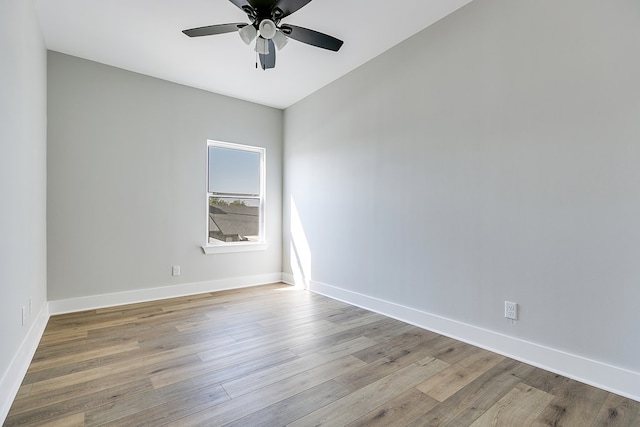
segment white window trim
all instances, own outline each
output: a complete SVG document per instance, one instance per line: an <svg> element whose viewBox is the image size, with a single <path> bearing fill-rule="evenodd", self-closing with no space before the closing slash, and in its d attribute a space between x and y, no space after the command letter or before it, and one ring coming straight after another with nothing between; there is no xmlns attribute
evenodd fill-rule
<svg viewBox="0 0 640 427"><path fill-rule="evenodd" d="M267 249L268 245L267 243L253 242L232 242L234 243L218 244L209 244L201 246L203 253L209 255L213 254L228 253L250 252L253 251L262 251Z"/></svg>
<svg viewBox="0 0 640 427"><path fill-rule="evenodd" d="M205 222L206 232L205 244L201 247L204 254L234 253L266 250L268 246L266 234L266 214L265 210L266 202L266 149L263 147L259 147L213 140L207 140L206 149L206 159L205 206L206 218ZM208 192L209 168L208 163L209 147L213 145L219 147L260 153L260 194L261 192L259 211L260 212L259 231L260 240L256 242L231 242L209 243L208 229L209 213L209 201L210 193Z"/></svg>

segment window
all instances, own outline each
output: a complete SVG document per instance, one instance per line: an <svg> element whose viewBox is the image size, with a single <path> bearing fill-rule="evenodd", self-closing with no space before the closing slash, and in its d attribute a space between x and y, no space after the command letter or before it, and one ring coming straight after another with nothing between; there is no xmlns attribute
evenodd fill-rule
<svg viewBox="0 0 640 427"><path fill-rule="evenodd" d="M208 253L263 249L265 243L264 228L265 149L257 147L214 141L207 141L207 240L203 250Z"/></svg>

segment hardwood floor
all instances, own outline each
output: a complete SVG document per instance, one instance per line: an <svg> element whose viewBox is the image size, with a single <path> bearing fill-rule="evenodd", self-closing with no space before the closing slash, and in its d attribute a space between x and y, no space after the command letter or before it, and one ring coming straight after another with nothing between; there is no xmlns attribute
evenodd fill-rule
<svg viewBox="0 0 640 427"><path fill-rule="evenodd" d="M359 426L640 426L640 403L577 382L434 333L318 295L279 284L83 312L52 317L4 425L9 426L146 426L281 426L313 426L318 425Z"/></svg>

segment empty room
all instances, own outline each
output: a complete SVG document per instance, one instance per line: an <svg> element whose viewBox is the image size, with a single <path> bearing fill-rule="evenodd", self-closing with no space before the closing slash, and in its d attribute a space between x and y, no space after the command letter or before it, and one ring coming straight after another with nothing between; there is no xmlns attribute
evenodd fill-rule
<svg viewBox="0 0 640 427"><path fill-rule="evenodd" d="M0 0L0 421L7 426L316 426L640 426L640 57L640 3L636 0L412 0L408 2L315 0L94 0Z"/></svg>

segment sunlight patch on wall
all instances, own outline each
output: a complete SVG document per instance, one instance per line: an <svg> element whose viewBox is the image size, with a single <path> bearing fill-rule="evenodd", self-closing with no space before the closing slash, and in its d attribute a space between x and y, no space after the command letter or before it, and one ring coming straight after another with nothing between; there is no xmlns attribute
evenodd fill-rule
<svg viewBox="0 0 640 427"><path fill-rule="evenodd" d="M294 278L294 285L308 290L311 280L311 253L307 238L293 197L292 196L290 201L291 211L291 226L290 265Z"/></svg>

